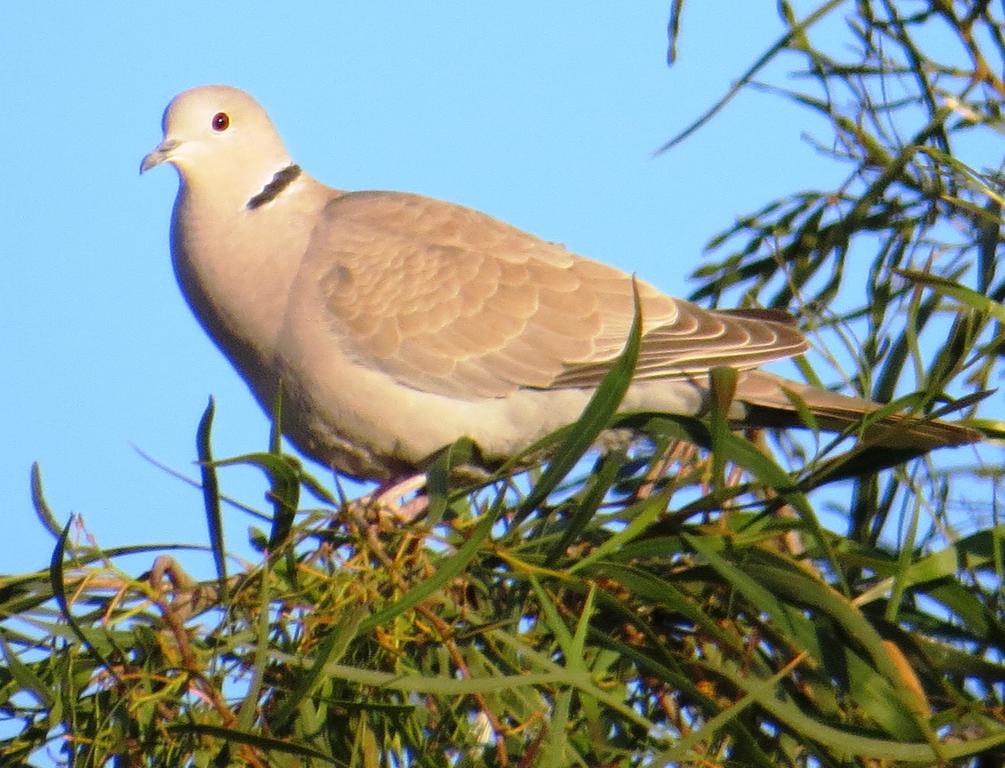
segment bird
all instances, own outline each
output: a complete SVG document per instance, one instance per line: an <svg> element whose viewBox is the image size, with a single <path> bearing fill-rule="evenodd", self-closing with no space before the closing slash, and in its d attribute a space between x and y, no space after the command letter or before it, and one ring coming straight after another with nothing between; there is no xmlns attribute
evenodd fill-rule
<svg viewBox="0 0 1005 768"><path fill-rule="evenodd" d="M758 366L806 352L807 339L787 312L758 309L710 310L669 295L621 270L577 254L471 208L403 191L341 191L315 180L294 161L265 109L249 94L232 86L214 85L188 89L171 100L162 118L163 140L141 160L140 174L164 163L175 166L180 180L169 229L172 263L181 291L200 324L242 377L268 414L282 392L282 432L301 453L351 478L384 482L422 472L436 452L465 436L474 442L486 464L505 460L578 417L629 338L637 299L643 320L637 364L620 409L696 416L708 412L710 369L726 366L739 371L728 417L736 426L805 426L799 413L808 408L818 429L849 431L880 404L779 377ZM960 424L896 414L872 423L863 437L885 446L917 451L975 442L979 433Z"/></svg>

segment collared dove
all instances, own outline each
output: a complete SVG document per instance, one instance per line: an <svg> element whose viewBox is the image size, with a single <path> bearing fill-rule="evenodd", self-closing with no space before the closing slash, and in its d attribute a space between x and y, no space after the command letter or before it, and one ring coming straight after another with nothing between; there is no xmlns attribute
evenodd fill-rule
<svg viewBox="0 0 1005 768"><path fill-rule="evenodd" d="M632 278L617 269L577 255L475 210L412 194L379 191L343 192L318 183L293 162L266 112L251 96L231 86L207 86L184 91L169 104L163 116L164 140L142 160L141 173L163 162L174 164L181 178L171 225L171 251L178 282L193 312L269 413L281 379L285 400L282 425L286 436L305 454L354 478L389 480L422 468L427 457L464 435L474 440L487 460L506 458L577 417L628 337L634 310ZM738 423L777 426L801 424L790 393L807 405L821 429L846 430L878 404L803 385L756 369L758 365L804 352L808 343L785 314L753 310L709 311L637 282L645 325L636 373L621 408L698 415L707 407L707 372L713 366L731 366L741 371L730 417ZM891 447L922 449L973 442L978 434L960 425L894 416L873 427L871 436Z"/></svg>

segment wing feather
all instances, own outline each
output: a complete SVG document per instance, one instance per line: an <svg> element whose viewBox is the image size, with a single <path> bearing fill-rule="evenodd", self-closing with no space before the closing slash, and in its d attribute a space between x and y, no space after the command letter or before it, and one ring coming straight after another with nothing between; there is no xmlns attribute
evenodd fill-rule
<svg viewBox="0 0 1005 768"><path fill-rule="evenodd" d="M520 388L595 387L625 344L634 312L632 278L619 270L578 256L471 209L413 195L397 193L349 193L334 199L323 213L301 268L313 270L333 334L348 355L412 388L462 398L504 397ZM636 378L676 380L702 375L712 366L729 365L744 369L804 351L806 342L785 313L764 310L706 311L693 304L666 296L649 285L638 281L645 325Z"/></svg>

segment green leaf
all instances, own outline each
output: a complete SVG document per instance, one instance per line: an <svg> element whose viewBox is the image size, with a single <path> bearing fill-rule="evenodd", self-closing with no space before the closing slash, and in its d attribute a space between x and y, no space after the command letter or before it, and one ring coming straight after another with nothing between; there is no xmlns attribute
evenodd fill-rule
<svg viewBox="0 0 1005 768"><path fill-rule="evenodd" d="M324 680L324 670L327 665L338 662L345 653L353 639L357 637L359 628L368 611L364 606L358 606L350 612L331 634L324 638L313 657L311 665L298 679L295 686L284 699L278 710L270 718L273 732L284 732L288 726L290 719L302 702L310 697Z"/></svg>
<svg viewBox="0 0 1005 768"><path fill-rule="evenodd" d="M892 272L912 282L929 287L940 294L954 298L977 312L992 316L1000 322L1005 322L1005 305L993 300L967 287L945 278L932 274L911 270L896 269Z"/></svg>
<svg viewBox="0 0 1005 768"><path fill-rule="evenodd" d="M451 475L454 468L471 464L476 453L475 445L468 437L462 437L446 448L438 452L428 467L426 474L426 492L428 500L426 523L430 528L438 525L448 507Z"/></svg>
<svg viewBox="0 0 1005 768"><path fill-rule="evenodd" d="M465 542L454 555L442 561L438 570L430 577L420 582L394 603L373 614L360 623L359 634L365 634L415 606L439 590L459 573L477 554L480 548L491 532L492 528L502 511L502 495L492 509L482 517Z"/></svg>
<svg viewBox="0 0 1005 768"><path fill-rule="evenodd" d="M32 504L38 518L46 530L58 540L62 534L62 528L57 521L44 497L41 478L40 467L36 461L31 468L31 478L30 483Z"/></svg>
<svg viewBox="0 0 1005 768"><path fill-rule="evenodd" d="M258 452L213 462L213 466L219 467L244 464L257 467L265 473L270 483L269 495L274 507L273 523L268 544L270 551L276 552L288 541L298 507L301 473L299 464L283 454L265 453Z"/></svg>
<svg viewBox="0 0 1005 768"><path fill-rule="evenodd" d="M227 582L226 559L218 480L213 462L210 435L215 408L214 399L210 397L199 423L197 431L197 452L201 477L201 484L211 549L217 574L217 580L222 602L227 602L229 588Z"/></svg>
<svg viewBox="0 0 1005 768"><path fill-rule="evenodd" d="M16 654L10 647L4 637L0 634L0 647L7 662L8 670L21 689L34 697L42 707L50 708L56 706L56 701L48 685L32 671L31 667L21 661Z"/></svg>
<svg viewBox="0 0 1005 768"><path fill-rule="evenodd" d="M269 635L270 627L270 570L267 565L261 571L259 579L259 596L254 654L251 666L251 680L238 713L237 724L239 731L249 731L256 719L258 712L259 700L264 682L266 667L269 663L270 653Z"/></svg>
<svg viewBox="0 0 1005 768"><path fill-rule="evenodd" d="M554 566L562 555L583 531L596 514L606 495L616 479L620 468L625 459L624 453L611 451L602 457L598 470L590 475L583 492L576 500L561 536L554 544L545 557L545 566L550 567Z"/></svg>
<svg viewBox="0 0 1005 768"><path fill-rule="evenodd" d="M643 326L642 310L637 287L633 281L634 307L634 317L625 347L620 356L616 359L591 398L578 421L568 430L560 447L551 458L546 469L514 516L517 523L523 520L542 504L595 441L610 421L621 402L631 383L639 353Z"/></svg>
<svg viewBox="0 0 1005 768"><path fill-rule="evenodd" d="M168 724L167 731L174 733L194 734L216 738L235 744L245 744L268 753L278 753L319 760L328 764L346 767L348 763L337 760L316 750L306 746L244 730L224 727L205 723L181 723Z"/></svg>
<svg viewBox="0 0 1005 768"><path fill-rule="evenodd" d="M51 557L49 570L50 582L53 594L62 615L72 633L96 658L107 671L114 676L114 667L106 657L103 651L95 644L108 638L92 631L85 631L78 623L71 612L65 591L65 576L63 566L66 544L73 521L72 517L63 530Z"/></svg>

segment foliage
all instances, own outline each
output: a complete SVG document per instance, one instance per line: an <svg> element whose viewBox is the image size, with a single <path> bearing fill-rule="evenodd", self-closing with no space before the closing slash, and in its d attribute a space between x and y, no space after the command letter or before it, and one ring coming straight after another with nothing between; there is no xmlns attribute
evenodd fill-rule
<svg viewBox="0 0 1005 768"><path fill-rule="evenodd" d="M3 765L38 764L41 749L72 765L432 766L437 765L587 766L680 765L783 766L1000 765L1005 755L1003 537L993 486L1003 469L992 445L965 454L973 464L949 466L857 443L733 434L726 423L731 371L714 371L715 405L705 421L651 414L612 417L635 364L637 332L579 423L553 438L553 458L544 472L502 471L472 489L452 472L472 447L458 443L430 465L426 516L403 524L402 508L373 499L335 500L272 440L272 451L215 463L210 453L211 408L199 429L202 482L218 579L197 584L161 549L150 572L135 578L116 565L117 558L151 548L104 551L72 522L63 529L45 503L39 472L32 473L36 510L57 544L48 570L0 578L0 710ZM801 190L741 220L713 241L714 256L698 271L695 297L794 309L832 353L817 365L881 401L912 390L902 402L920 414L964 414L994 438L1002 425L973 413L999 371L1005 279L995 270L1002 214L998 169L967 167L956 147L978 130L1001 130L1003 32L990 3L830 1L801 20L783 3L788 32L694 129L742 88L756 87L795 101L825 119L835 134L820 146L850 170L837 189ZM232 461L253 462L270 478L271 530L252 535L262 560L227 574L217 471ZM643 449L609 452L583 471L578 459L610 420L648 436ZM798 90L753 80L769 63L798 61ZM838 24L837 12L848 12L839 52L816 47L816 24ZM950 37L964 63L936 61L930 41ZM849 285L854 264L868 264L866 286ZM674 36L680 27L680 0L670 22ZM807 379L819 378L808 360L801 361Z"/></svg>

